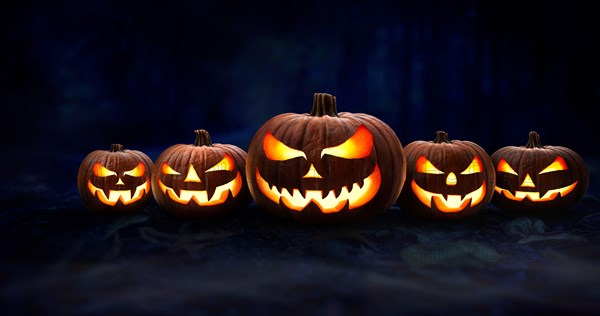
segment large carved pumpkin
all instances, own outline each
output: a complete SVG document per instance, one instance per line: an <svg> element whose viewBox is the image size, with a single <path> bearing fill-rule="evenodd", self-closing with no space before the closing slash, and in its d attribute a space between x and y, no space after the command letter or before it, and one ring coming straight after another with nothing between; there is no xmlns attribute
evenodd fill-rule
<svg viewBox="0 0 600 316"><path fill-rule="evenodd" d="M256 132L249 147L246 171L250 192L258 205L269 213L279 217L305 222L329 222L363 220L374 217L388 209L395 201L401 191L405 175L405 159L401 143L392 129L382 121L370 115L359 113L337 112L335 96L317 92L313 98L313 106L310 114L285 113L270 119Z"/></svg>
<svg viewBox="0 0 600 316"><path fill-rule="evenodd" d="M405 184L399 200L399 205L402 209L427 218L446 219L454 219L467 217L476 214L488 204L492 198L495 180L494 168L490 157L483 148L471 141L449 140L447 133L438 130L435 141L416 141L406 145L405 152L407 159L407 175Z"/></svg>
<svg viewBox="0 0 600 316"><path fill-rule="evenodd" d="M492 202L496 206L504 210L520 212L529 211L537 212L570 209L581 200L589 185L589 174L584 160L571 149L560 146L542 146L538 132L531 131L526 146L508 146L497 150L491 157L498 173L494 196Z"/></svg>
<svg viewBox="0 0 600 316"><path fill-rule="evenodd" d="M155 161L152 179L153 195L159 206L175 216L185 218L196 218L220 216L246 207L251 198L247 189L244 171L246 152L236 146L229 144L212 143L209 133L205 130L195 130L196 139L194 144L176 144L163 151Z"/></svg>
<svg viewBox="0 0 600 316"><path fill-rule="evenodd" d="M123 150L123 146L119 144L112 144L110 150L97 150L90 153L83 159L78 171L78 190L83 203L91 210L95 212L130 212L137 211L143 208L150 202L152 197L150 180L152 161L147 155L140 151L134 150Z"/></svg>

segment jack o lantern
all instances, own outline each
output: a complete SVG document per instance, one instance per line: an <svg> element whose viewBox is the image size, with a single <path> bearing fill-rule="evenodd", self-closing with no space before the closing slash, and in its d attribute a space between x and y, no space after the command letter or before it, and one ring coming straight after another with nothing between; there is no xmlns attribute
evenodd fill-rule
<svg viewBox="0 0 600 316"><path fill-rule="evenodd" d="M176 144L163 151L155 161L152 179L153 195L159 206L176 216L184 218L191 218L210 217L224 215L249 204L250 196L247 189L244 171L246 152L235 145L212 143L209 133L205 130L195 130L196 138L194 144Z"/></svg>
<svg viewBox="0 0 600 316"><path fill-rule="evenodd" d="M79 168L77 181L79 194L86 207L95 212L130 212L139 210L146 206L152 197L150 180L152 165L152 160L145 154L136 150L123 150L123 146L119 144L112 144L110 150L97 150L90 153L84 158Z"/></svg>
<svg viewBox="0 0 600 316"><path fill-rule="evenodd" d="M370 115L359 113L337 112L335 96L317 92L313 98L313 106L310 114L284 113L270 119L255 134L250 144L246 169L250 192L258 205L272 215L302 222L332 222L365 220L385 211L393 204L401 191L405 175L405 159L401 143L392 129L382 121Z"/></svg>
<svg viewBox="0 0 600 316"><path fill-rule="evenodd" d="M497 172L497 179L494 196L492 202L496 206L505 210L521 212L528 211L549 211L567 209L571 208L581 200L589 185L589 174L585 162L579 155L569 148L558 146L542 146L538 132L531 131L526 146L508 146L497 150L491 156Z"/></svg>
<svg viewBox="0 0 600 316"><path fill-rule="evenodd" d="M437 131L435 141L416 141L409 144L404 148L407 158L407 176L404 188L398 201L401 208L407 211L427 218L444 219L454 219L467 217L476 214L488 204L492 198L495 181L494 167L490 158L486 151L478 145L469 141L449 140L447 132Z"/></svg>

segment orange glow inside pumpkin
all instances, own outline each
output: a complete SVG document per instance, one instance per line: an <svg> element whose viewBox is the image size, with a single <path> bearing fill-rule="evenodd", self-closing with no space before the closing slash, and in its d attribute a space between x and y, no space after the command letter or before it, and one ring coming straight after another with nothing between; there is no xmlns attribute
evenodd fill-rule
<svg viewBox="0 0 600 316"><path fill-rule="evenodd" d="M540 192L532 191L521 191L517 190L513 195L509 190L496 186L495 191L499 194L511 200L517 201L521 201L526 198L533 202L542 202L551 201L559 196L563 197L570 193L575 188L579 181L576 181L566 186L555 189L548 190L543 196L540 196ZM565 161L560 155L555 160L541 171L538 173L541 174L569 169ZM515 175L518 175L503 158L499 162L498 167L498 171L508 173ZM526 174L525 180L521 183L521 187L526 187L535 188L536 186L529 174Z"/></svg>
<svg viewBox="0 0 600 316"><path fill-rule="evenodd" d="M291 193L285 188L278 188L274 185L270 185L260 174L257 166L256 170L256 177L258 186L261 192L272 201L278 204L282 203L291 210L301 211L311 202L317 205L323 213L333 213L341 211L348 204L349 210L359 207L370 201L377 193L381 184L381 173L379 167L375 165L374 171L364 179L362 187L357 183L353 183L351 187L343 186L337 197L334 189L327 192L320 190L304 190L304 192L293 188ZM373 147L373 135L364 125L360 125L352 136L339 145L322 149L321 156L328 155L346 159L360 159L369 157ZM266 156L269 160L282 161L300 157L307 159L305 152L290 147L274 137L271 133L267 132L263 140L263 148ZM312 163L304 178L312 178L323 179Z"/></svg>
<svg viewBox="0 0 600 316"><path fill-rule="evenodd" d="M477 189L467 194L461 198L461 195L446 195L439 193L431 192L424 189L419 186L413 178L411 187L419 201L428 207L431 208L433 202L441 212L459 212L469 205L474 206L478 204L484 199L486 192L486 187L485 182ZM418 173L437 174L443 174L445 173L436 167L423 155L416 160L416 169ZM469 165L459 174L464 175L477 173L481 173L481 161L479 157L475 156ZM451 186L455 186L459 183L455 173L451 172L446 176L446 185Z"/></svg>
<svg viewBox="0 0 600 316"><path fill-rule="evenodd" d="M231 192L231 196L235 198L242 189L242 176L237 171L236 178L224 184L217 186L213 195L209 199L207 190L180 190L178 195L172 188L168 187L158 178L159 187L163 193L168 195L171 200L181 204L187 204L192 200L201 206L210 206L224 203L229 198L229 192ZM233 171L235 168L235 163L232 156L226 153L223 159L205 171L204 173L220 171ZM202 182L193 165L190 165L184 182ZM163 174L170 175L181 175L181 173L175 170L165 162L161 167Z"/></svg>
<svg viewBox="0 0 600 316"><path fill-rule="evenodd" d="M277 139L268 131L263 140L263 149L268 159L276 161L283 161L299 157L303 157L306 159L305 153L300 150L294 149L286 145L282 142Z"/></svg>
<svg viewBox="0 0 600 316"><path fill-rule="evenodd" d="M411 187L419 201L431 209L432 201L434 202L438 210L449 213L462 211L466 207L470 205L474 206L480 203L484 199L486 192L486 187L485 182L477 189L467 194L461 199L461 195L450 195L444 196L444 194L431 192L424 189L417 185L414 179L411 183Z"/></svg>
<svg viewBox="0 0 600 316"><path fill-rule="evenodd" d="M272 201L278 204L281 202L290 209L297 211L301 211L311 202L317 205L323 213L333 213L341 211L347 203L350 210L362 206L371 200L377 193L381 184L381 174L378 165L376 165L373 172L368 177L364 178L362 188L358 183L354 183L349 189L348 186L343 186L340 192L336 197L335 191L324 192L321 190L305 190L301 192L297 189L293 189L291 193L285 188L278 188L274 185L270 185L260 174L257 166L256 171L256 177L258 186L261 192Z"/></svg>
<svg viewBox="0 0 600 316"><path fill-rule="evenodd" d="M341 144L336 146L324 148L321 152L321 158L325 155L329 155L341 158L350 159L359 159L369 157L373 146L373 137L370 131L362 124L351 137ZM300 157L307 159L306 154L302 151L288 146L276 138L269 132L267 132L263 140L263 149L268 160L283 161Z"/></svg>
<svg viewBox="0 0 600 316"><path fill-rule="evenodd" d="M360 125L354 135L341 144L333 147L324 148L321 153L321 159L325 154L348 159L359 159L369 157L373 146L373 137L369 130L364 125Z"/></svg>
<svg viewBox="0 0 600 316"><path fill-rule="evenodd" d="M93 185L89 179L88 182L88 189L92 195L96 196L100 202L106 205L115 206L119 200L124 206L136 202L142 198L144 194L150 192L150 181L148 180L134 189L136 190L109 190L108 195L104 192L104 190ZM93 167L94 176L101 177L118 176L116 172L108 169L97 162ZM129 176L136 177L142 177L145 173L145 166L140 162L134 169L126 171L122 174ZM120 176L115 185L125 185ZM131 191L135 191L132 196Z"/></svg>

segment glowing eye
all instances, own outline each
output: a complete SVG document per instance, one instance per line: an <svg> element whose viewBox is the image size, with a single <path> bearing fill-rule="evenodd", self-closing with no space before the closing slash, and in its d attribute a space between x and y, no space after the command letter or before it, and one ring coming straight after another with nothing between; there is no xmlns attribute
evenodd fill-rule
<svg viewBox="0 0 600 316"><path fill-rule="evenodd" d="M229 154L225 154L225 156L221 161L205 171L206 173L216 171L233 171L234 169L234 163L233 159Z"/></svg>
<svg viewBox="0 0 600 316"><path fill-rule="evenodd" d="M501 159L498 165L498 169L496 169L500 172L509 173L509 174L518 175L510 166L504 159Z"/></svg>
<svg viewBox="0 0 600 316"><path fill-rule="evenodd" d="M325 154L342 158L351 159L367 158L370 154L373 146L373 136L365 126L360 125L354 135L340 145L323 149L321 153L322 158Z"/></svg>
<svg viewBox="0 0 600 316"><path fill-rule="evenodd" d="M568 170L567 165L563 158L559 156L557 156L557 158L548 166L539 173L540 174L557 171L564 170Z"/></svg>
<svg viewBox="0 0 600 316"><path fill-rule="evenodd" d="M104 167L99 163L95 163L93 167L93 174L99 177L106 177L115 175L116 176L117 175L116 172L109 170Z"/></svg>
<svg viewBox="0 0 600 316"><path fill-rule="evenodd" d="M461 172L462 175L466 175L470 174L479 173L481 172L481 162L477 156L475 156L473 160L470 164L465 170Z"/></svg>
<svg viewBox="0 0 600 316"><path fill-rule="evenodd" d="M424 156L420 156L417 160L416 164L417 172L421 173L436 174L442 174L444 173L437 168Z"/></svg>
<svg viewBox="0 0 600 316"><path fill-rule="evenodd" d="M163 174L178 175L180 175L180 173L174 170L169 166L168 167L167 163L163 163L161 167Z"/></svg>
<svg viewBox="0 0 600 316"><path fill-rule="evenodd" d="M299 157L304 157L306 160L306 155L302 151L295 149L289 147L280 141L275 138L269 131L264 137L263 144L263 149L268 159L278 161L283 161Z"/></svg>
<svg viewBox="0 0 600 316"><path fill-rule="evenodd" d="M128 175L134 177L139 177L143 176L145 172L145 168L143 164L140 162L134 169L127 171L124 172L124 175Z"/></svg>

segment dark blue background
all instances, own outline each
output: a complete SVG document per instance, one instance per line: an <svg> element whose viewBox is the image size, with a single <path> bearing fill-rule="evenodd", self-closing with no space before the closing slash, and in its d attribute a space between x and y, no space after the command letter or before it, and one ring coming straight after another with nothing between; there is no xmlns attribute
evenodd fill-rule
<svg viewBox="0 0 600 316"><path fill-rule="evenodd" d="M599 153L593 142L600 98L599 22L589 3L557 1L311 1L173 1L157 3L142 1L19 1L4 5L1 70L3 115L0 124L3 146L45 144L79 156L117 142L131 149L148 150L152 156L173 143L193 143L193 129L209 129L215 142L230 142L246 149L255 130L271 117L284 112L309 112L314 91L336 94L339 111L371 113L391 125L404 145L417 139L433 140L436 130L446 130L452 139L473 140L491 153L504 145L525 145L529 130L539 131L543 144L567 146L585 156Z"/></svg>

